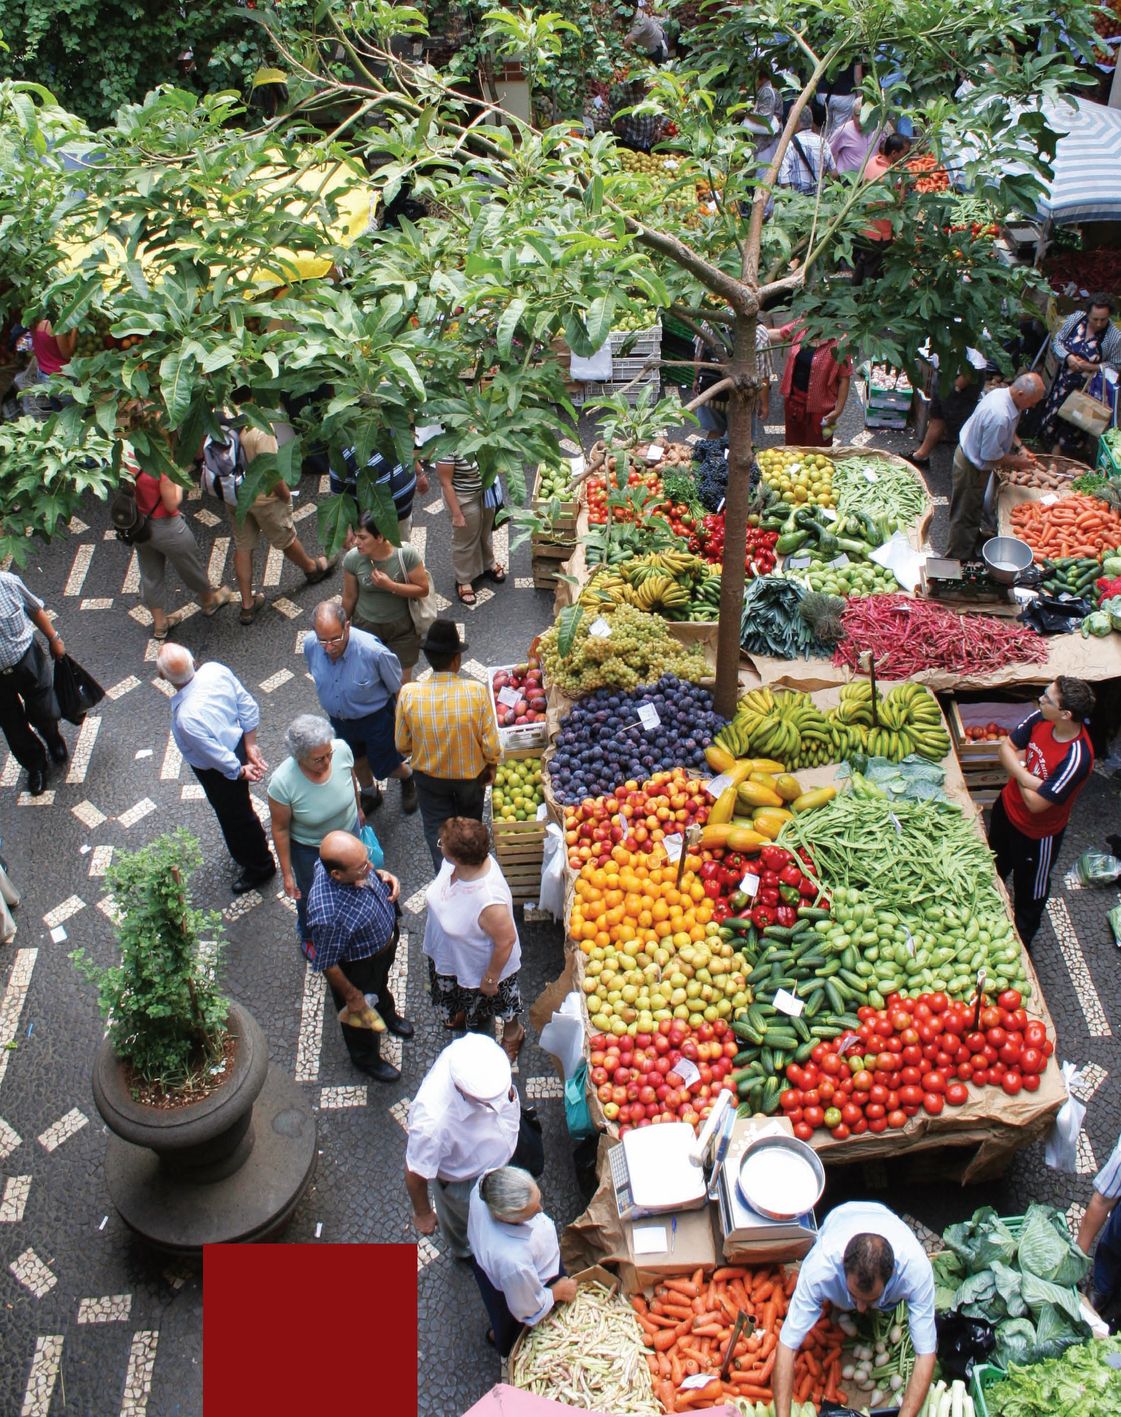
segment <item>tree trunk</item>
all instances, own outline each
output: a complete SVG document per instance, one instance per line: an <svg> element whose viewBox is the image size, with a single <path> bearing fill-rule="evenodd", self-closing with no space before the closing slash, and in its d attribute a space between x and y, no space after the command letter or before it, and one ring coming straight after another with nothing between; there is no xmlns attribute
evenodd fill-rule
<svg viewBox="0 0 1121 1417"><path fill-rule="evenodd" d="M730 373L738 380L728 398L728 480L724 506L725 534L717 647L715 706L717 712L730 719L733 715L738 697L738 676L740 656L740 629L745 579L745 552L752 454L752 413L758 396L756 388L744 388L741 383L745 374L753 384L756 373L755 346L756 314L749 317L736 314L734 330L734 349Z"/></svg>

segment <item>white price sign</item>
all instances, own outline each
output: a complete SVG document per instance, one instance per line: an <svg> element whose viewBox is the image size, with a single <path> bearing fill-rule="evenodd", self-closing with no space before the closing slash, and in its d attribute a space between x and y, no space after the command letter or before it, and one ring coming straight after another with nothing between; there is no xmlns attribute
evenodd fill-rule
<svg viewBox="0 0 1121 1417"><path fill-rule="evenodd" d="M876 483L879 479L879 475L873 471L866 469L863 474L866 480L870 483Z"/></svg>
<svg viewBox="0 0 1121 1417"><path fill-rule="evenodd" d="M664 837L662 844L670 863L676 863L681 857L684 845L684 838L679 832Z"/></svg>
<svg viewBox="0 0 1121 1417"><path fill-rule="evenodd" d="M684 1377L679 1385L679 1391L698 1390L719 1380L714 1374L696 1373Z"/></svg>
<svg viewBox="0 0 1121 1417"><path fill-rule="evenodd" d="M1051 506L1056 504L1059 499L1056 494L1050 493L1040 498L1040 504L1043 506Z"/></svg>
<svg viewBox="0 0 1121 1417"><path fill-rule="evenodd" d="M727 773L723 773L718 776L708 781L705 785L705 790L711 797L716 798L729 787L733 785L733 778Z"/></svg>
<svg viewBox="0 0 1121 1417"><path fill-rule="evenodd" d="M689 1089L701 1083L701 1074L695 1064L687 1058L681 1056L671 1069L680 1077L685 1087Z"/></svg>
<svg viewBox="0 0 1121 1417"><path fill-rule="evenodd" d="M836 522L838 519L838 514L833 508L821 507L818 510L820 515L829 522Z"/></svg>
<svg viewBox="0 0 1121 1417"><path fill-rule="evenodd" d="M793 1017L800 1017L805 1006L803 1001L785 989L779 989L773 999L773 1005L776 1010Z"/></svg>
<svg viewBox="0 0 1121 1417"><path fill-rule="evenodd" d="M661 444L653 443L647 449L646 457L648 461L657 461L663 457L665 451Z"/></svg>
<svg viewBox="0 0 1121 1417"><path fill-rule="evenodd" d="M640 725L649 732L657 729L662 723L656 707L652 704L647 703L639 706L638 711Z"/></svg>
<svg viewBox="0 0 1121 1417"><path fill-rule="evenodd" d="M514 707L520 702L521 696L518 690L508 687L504 687L499 692L497 698L499 703L508 707Z"/></svg>
<svg viewBox="0 0 1121 1417"><path fill-rule="evenodd" d="M757 894L760 887L760 877L748 871L744 876L740 884L740 890L750 897L754 898Z"/></svg>
<svg viewBox="0 0 1121 1417"><path fill-rule="evenodd" d="M601 638L609 637L611 633L611 628L610 624L604 617L600 616L589 625L589 635L594 637Z"/></svg>

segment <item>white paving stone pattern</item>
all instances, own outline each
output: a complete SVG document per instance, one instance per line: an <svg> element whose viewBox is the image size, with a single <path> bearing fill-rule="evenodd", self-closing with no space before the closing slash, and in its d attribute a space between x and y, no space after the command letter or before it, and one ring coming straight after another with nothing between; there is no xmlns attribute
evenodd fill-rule
<svg viewBox="0 0 1121 1417"><path fill-rule="evenodd" d="M64 1336L58 1334L37 1336L21 1410L20 1417L48 1417L60 1367Z"/></svg>
<svg viewBox="0 0 1121 1417"><path fill-rule="evenodd" d="M1066 903L1061 896L1055 895L1048 901L1047 910L1058 941L1061 954L1068 970L1077 1000L1092 1038L1111 1037L1112 1031L1073 926Z"/></svg>
<svg viewBox="0 0 1121 1417"><path fill-rule="evenodd" d="M30 1246L14 1259L8 1267L19 1283L36 1298L42 1298L58 1283L57 1278L48 1265Z"/></svg>
<svg viewBox="0 0 1121 1417"><path fill-rule="evenodd" d="M80 1300L77 1315L77 1323L82 1324L92 1324L127 1321L131 1314L132 1302L131 1294L126 1293L94 1298L84 1298Z"/></svg>
<svg viewBox="0 0 1121 1417"><path fill-rule="evenodd" d="M54 1151L88 1124L89 1119L79 1108L74 1107L37 1137L39 1142L49 1153Z"/></svg>

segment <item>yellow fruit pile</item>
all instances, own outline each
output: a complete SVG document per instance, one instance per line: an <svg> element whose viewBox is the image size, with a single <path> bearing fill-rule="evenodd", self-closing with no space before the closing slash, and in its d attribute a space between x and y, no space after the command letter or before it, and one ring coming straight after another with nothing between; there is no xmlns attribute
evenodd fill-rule
<svg viewBox="0 0 1121 1417"><path fill-rule="evenodd" d="M812 504L832 508L836 506L832 485L834 464L824 453L804 453L780 448L759 450L757 458L763 481L788 505Z"/></svg>
<svg viewBox="0 0 1121 1417"><path fill-rule="evenodd" d="M664 944L678 948L705 939L707 924L712 920L713 906L697 874L702 863L700 857L689 855L679 888L676 864L669 864L664 853L633 852L619 843L612 848L610 860L603 865L585 865L577 879L568 932L585 953L617 943L622 944L624 953L637 955L644 945Z"/></svg>
<svg viewBox="0 0 1121 1417"><path fill-rule="evenodd" d="M506 760L498 766L492 790L492 815L495 822L535 821L538 806L544 801L542 782L542 762L539 757Z"/></svg>

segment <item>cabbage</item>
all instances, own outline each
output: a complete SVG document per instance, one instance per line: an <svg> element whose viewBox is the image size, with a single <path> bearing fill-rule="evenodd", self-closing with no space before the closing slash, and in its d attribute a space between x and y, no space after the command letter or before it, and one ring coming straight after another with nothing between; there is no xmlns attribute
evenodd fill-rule
<svg viewBox="0 0 1121 1417"><path fill-rule="evenodd" d="M1074 1286L1081 1282L1090 1267L1090 1261L1072 1245L1064 1223L1049 1207L1033 1204L1027 1212L1017 1251L1018 1263L1022 1271L1063 1286Z"/></svg>
<svg viewBox="0 0 1121 1417"><path fill-rule="evenodd" d="M995 1364L1006 1369L1013 1363L1026 1365L1032 1363L1035 1353L1036 1329L1028 1318L1011 1318L997 1325L996 1332L996 1345L992 1358Z"/></svg>
<svg viewBox="0 0 1121 1417"><path fill-rule="evenodd" d="M1102 576L1110 579L1121 576L1121 555L1114 554L1105 557L1102 562Z"/></svg>
<svg viewBox="0 0 1121 1417"><path fill-rule="evenodd" d="M969 1221L948 1227L943 1236L946 1245L960 1257L970 1272L986 1268L996 1259L1010 1264L1016 1251L1016 1239L992 1207L986 1206L977 1210Z"/></svg>

